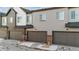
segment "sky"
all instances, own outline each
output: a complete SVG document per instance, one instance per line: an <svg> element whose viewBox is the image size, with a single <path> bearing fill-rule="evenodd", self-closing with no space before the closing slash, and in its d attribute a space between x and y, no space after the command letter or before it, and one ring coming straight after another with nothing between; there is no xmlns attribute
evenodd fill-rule
<svg viewBox="0 0 79 59"><path fill-rule="evenodd" d="M0 12L2 12L6 13L9 9L11 7L0 7ZM33 10L44 8L46 7L26 7L26 9Z"/></svg>

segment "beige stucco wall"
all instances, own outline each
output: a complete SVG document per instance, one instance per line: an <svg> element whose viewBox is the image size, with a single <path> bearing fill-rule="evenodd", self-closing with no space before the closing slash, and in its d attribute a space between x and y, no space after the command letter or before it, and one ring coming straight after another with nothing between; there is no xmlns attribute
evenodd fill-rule
<svg viewBox="0 0 79 59"><path fill-rule="evenodd" d="M67 24L68 20L68 9L66 8L62 8L60 9L56 9L44 11L36 12L32 13L33 17L33 24L35 28L36 29L42 31L48 31L48 35L51 35L53 30L62 30L60 31L65 30L66 30L65 25L66 22ZM57 20L56 17L56 12L58 12L59 11L64 11L64 17L65 15L64 20ZM47 15L47 20L45 21L41 21L39 16L40 14L44 14L45 12Z"/></svg>
<svg viewBox="0 0 79 59"><path fill-rule="evenodd" d="M7 21L8 19L7 24L8 26L11 31L15 26L15 24L16 20L15 22L16 17L15 19L16 15L15 13L11 8L11 10L7 16ZM10 21L11 16L13 19L12 24Z"/></svg>

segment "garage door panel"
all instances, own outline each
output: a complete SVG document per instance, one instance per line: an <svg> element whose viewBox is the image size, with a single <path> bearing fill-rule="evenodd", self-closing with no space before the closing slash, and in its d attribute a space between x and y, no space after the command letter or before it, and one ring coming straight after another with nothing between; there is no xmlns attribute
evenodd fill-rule
<svg viewBox="0 0 79 59"><path fill-rule="evenodd" d="M39 42L47 42L47 32L45 31L28 31L28 41Z"/></svg>
<svg viewBox="0 0 79 59"><path fill-rule="evenodd" d="M76 36L75 41L74 41L76 46L79 46L79 39L76 38L79 38L79 37Z"/></svg>
<svg viewBox="0 0 79 59"><path fill-rule="evenodd" d="M55 34L54 35L54 43L57 44L66 45L75 46L79 46L79 32L73 32L61 31L55 31L51 33Z"/></svg>
<svg viewBox="0 0 79 59"><path fill-rule="evenodd" d="M15 39L19 40L23 38L22 37L23 33L21 32L11 31L10 33L10 37L11 39Z"/></svg>
<svg viewBox="0 0 79 59"><path fill-rule="evenodd" d="M7 31L5 30L0 30L0 38L7 38Z"/></svg>

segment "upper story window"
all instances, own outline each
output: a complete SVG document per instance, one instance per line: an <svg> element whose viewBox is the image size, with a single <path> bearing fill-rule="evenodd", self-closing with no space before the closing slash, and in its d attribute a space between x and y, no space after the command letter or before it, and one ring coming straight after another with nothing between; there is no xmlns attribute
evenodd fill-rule
<svg viewBox="0 0 79 59"><path fill-rule="evenodd" d="M6 26L7 24L7 17L2 17L2 26Z"/></svg>
<svg viewBox="0 0 79 59"><path fill-rule="evenodd" d="M26 15L17 15L16 20L16 26L25 26L26 24Z"/></svg>
<svg viewBox="0 0 79 59"><path fill-rule="evenodd" d="M59 11L61 12L56 12L56 19L60 20L64 20L64 11Z"/></svg>
<svg viewBox="0 0 79 59"><path fill-rule="evenodd" d="M40 16L40 20L45 20L43 21L47 20L47 14L41 14Z"/></svg>
<svg viewBox="0 0 79 59"><path fill-rule="evenodd" d="M22 18L20 15L18 18L17 16L17 23L20 23Z"/></svg>
<svg viewBox="0 0 79 59"><path fill-rule="evenodd" d="M28 24L32 24L32 15L28 15L27 18L26 23Z"/></svg>
<svg viewBox="0 0 79 59"><path fill-rule="evenodd" d="M10 23L13 23L13 17L10 17Z"/></svg>
<svg viewBox="0 0 79 59"><path fill-rule="evenodd" d="M71 11L70 17L71 19L75 19L75 11Z"/></svg>

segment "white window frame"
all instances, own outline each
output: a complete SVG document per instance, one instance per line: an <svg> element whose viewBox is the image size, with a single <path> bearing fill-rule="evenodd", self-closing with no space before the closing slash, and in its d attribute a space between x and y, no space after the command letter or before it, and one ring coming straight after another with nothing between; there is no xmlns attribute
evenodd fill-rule
<svg viewBox="0 0 79 59"><path fill-rule="evenodd" d="M22 16L17 16L16 21L16 26L22 26L21 22Z"/></svg>
<svg viewBox="0 0 79 59"><path fill-rule="evenodd" d="M2 17L2 26L7 26L7 17Z"/></svg>
<svg viewBox="0 0 79 59"><path fill-rule="evenodd" d="M20 17L19 15L17 18L17 21L15 22L20 23L20 19L22 19L21 15Z"/></svg>
<svg viewBox="0 0 79 59"><path fill-rule="evenodd" d="M16 26L25 26L26 24L26 18L25 17L27 16L23 15L24 16L20 15L17 15L16 20ZM18 19L18 17L19 17L19 18ZM24 17L24 18L23 19L23 17Z"/></svg>
<svg viewBox="0 0 79 59"><path fill-rule="evenodd" d="M76 20L76 10L70 10L69 13L69 22L75 22ZM73 11L75 11L75 18L74 19L70 16L72 16L71 13Z"/></svg>
<svg viewBox="0 0 79 59"><path fill-rule="evenodd" d="M47 20L47 14L40 14L40 20L45 21Z"/></svg>
<svg viewBox="0 0 79 59"><path fill-rule="evenodd" d="M64 11L58 11L60 12L56 12L56 19L59 20L64 20Z"/></svg>
<svg viewBox="0 0 79 59"><path fill-rule="evenodd" d="M79 22L79 10L77 9L70 9L69 12L69 22ZM75 14L73 19L71 16L73 16L71 14L74 10Z"/></svg>
<svg viewBox="0 0 79 59"><path fill-rule="evenodd" d="M31 25L32 23L32 15L27 15L27 18L26 23Z"/></svg>
<svg viewBox="0 0 79 59"><path fill-rule="evenodd" d="M13 23L13 17L10 17L10 23Z"/></svg>
<svg viewBox="0 0 79 59"><path fill-rule="evenodd" d="M74 19L75 21L76 17L76 11L74 10L75 11L71 11L70 14L70 19ZM72 13L73 12L75 13ZM73 16L75 17L72 17Z"/></svg>

